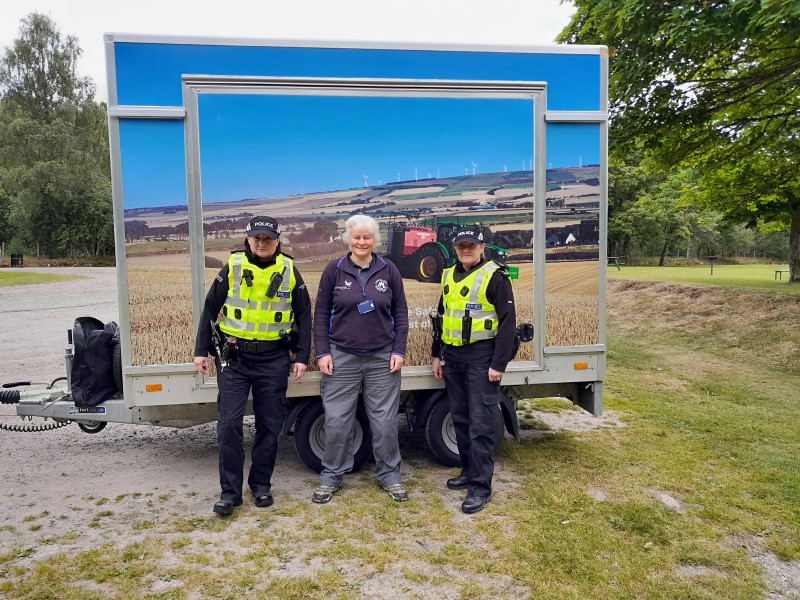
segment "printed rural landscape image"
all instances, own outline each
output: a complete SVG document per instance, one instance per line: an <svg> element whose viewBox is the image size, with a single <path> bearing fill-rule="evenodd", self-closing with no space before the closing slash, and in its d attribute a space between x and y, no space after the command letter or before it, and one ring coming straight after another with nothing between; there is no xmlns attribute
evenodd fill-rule
<svg viewBox="0 0 800 600"><path fill-rule="evenodd" d="M341 239L347 217L366 213L378 221L383 235L375 251L396 264L404 278L409 310L409 366L430 364L430 312L437 306L442 270L455 262L452 237L458 225L475 224L485 231L488 257L508 265L512 271L518 323L533 322L534 189L530 101L398 98L221 97L202 98L201 143L214 143L202 157L204 256L207 286L233 251L242 249L245 226L252 216L269 215L280 220L282 249L296 260L314 300L320 273L328 261L348 251ZM598 343L598 258L600 190L598 126L549 126L548 162L564 165L546 170L547 346L571 346ZM125 231L130 293L132 364L139 365L189 362L193 346L189 252L188 208L185 203L157 206L145 188L125 201ZM155 313L168 314L167 327L155 333L148 322ZM154 186L160 181L156 163L143 178ZM258 190L272 190L283 195L236 198ZM529 342L520 349L519 360L531 359ZM388 124L378 130L360 126L366 121ZM416 153L429 157L422 165L410 165ZM471 147L477 160L457 160ZM298 139L305 130L312 139ZM430 142L419 147L420 137ZM329 123L334 110L337 123ZM462 126L468 114L470 127Z"/></svg>
<svg viewBox="0 0 800 600"><path fill-rule="evenodd" d="M375 251L396 263L404 276L410 315L409 364L428 364L430 347L429 311L436 307L441 290L438 285L443 267L451 266L454 255L450 238L457 224L477 224L484 228L496 257L518 271L514 283L518 323L531 322L533 289L531 177L523 173L498 173L436 181L414 182L285 199L253 200L204 206L206 278L208 285L231 252L242 248L245 226L253 215L269 214L282 222L282 250L294 257L314 299L320 273L329 259L341 256L348 250L340 238L347 216L366 213L379 221L384 242ZM126 210L126 228L134 365L187 361L195 343L191 314L188 230L185 211L171 208ZM548 344L565 346L597 343L597 308L598 272L597 261L598 201L597 166L559 170L551 175L566 178L553 180L553 208L548 210L547 230L550 248L547 255L548 315ZM150 338L146 315L165 310L164 296L170 297L167 330L158 333L173 341L170 345Z"/></svg>

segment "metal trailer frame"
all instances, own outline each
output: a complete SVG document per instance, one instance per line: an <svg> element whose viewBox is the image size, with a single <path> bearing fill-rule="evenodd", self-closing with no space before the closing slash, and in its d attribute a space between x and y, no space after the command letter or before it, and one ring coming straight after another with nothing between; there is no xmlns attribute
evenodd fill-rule
<svg viewBox="0 0 800 600"><path fill-rule="evenodd" d="M534 337L533 360L510 362L500 385L511 399L564 396L597 417L602 411L602 384L606 374L606 278L607 266L608 52L606 46L511 46L313 41L165 36L109 33L105 35L109 129L123 376L124 398L109 400L92 409L77 409L63 391L22 391L17 414L87 422L145 423L169 426L187 426L216 419L216 379L198 374L192 363L131 366L130 316L125 242L120 125L122 119L169 120L183 122L194 322L196 327L205 297L205 285L199 164L198 95L220 93L253 94L279 91L283 94L414 95L533 98L534 102L534 199L533 220L534 232ZM547 81L390 78L180 74L182 105L125 105L118 102L117 45L183 46L212 53L220 48L351 51L420 53L457 53L480 56L551 55L591 55L599 60L597 110L549 110ZM597 123L600 128L600 192L598 277L599 338L597 344L563 347L545 347L545 251L546 123ZM403 394L443 388L443 382L434 379L428 366L412 366L401 369ZM320 372L308 372L300 382L290 381L287 396L298 399L319 397Z"/></svg>

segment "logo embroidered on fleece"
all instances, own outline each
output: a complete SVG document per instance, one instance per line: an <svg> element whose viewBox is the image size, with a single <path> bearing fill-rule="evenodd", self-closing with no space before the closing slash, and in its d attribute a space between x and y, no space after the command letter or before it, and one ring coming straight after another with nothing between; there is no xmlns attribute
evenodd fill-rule
<svg viewBox="0 0 800 600"><path fill-rule="evenodd" d="M388 289L388 283L387 281L382 279L378 279L375 283L375 287L377 291L382 292L386 292Z"/></svg>
<svg viewBox="0 0 800 600"><path fill-rule="evenodd" d="M346 290L344 291L350 290L352 283L352 281L344 280L345 285L343 286L335 286L334 289L337 290Z"/></svg>

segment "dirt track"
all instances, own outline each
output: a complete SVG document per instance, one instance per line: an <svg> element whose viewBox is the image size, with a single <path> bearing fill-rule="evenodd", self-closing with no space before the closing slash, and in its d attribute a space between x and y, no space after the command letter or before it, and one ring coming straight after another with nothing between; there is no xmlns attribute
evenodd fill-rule
<svg viewBox="0 0 800 600"><path fill-rule="evenodd" d="M0 454L4 476L0 482L0 497L4 506L2 524L16 526L23 515L45 511L58 516L68 509L80 511L89 505L88 496L112 498L126 493L176 490L182 498L190 488L201 498L215 492L216 443L213 427L205 426L183 431L128 425L112 424L99 434L87 435L74 424L59 430L39 433L14 433L0 430ZM81 279L66 282L9 287L0 290L0 366L0 383L31 380L48 381L65 375L64 354L67 333L78 316L94 316L102 321L117 320L116 270L112 268L61 268L57 269L23 269L24 271L79 275ZM0 423L22 425L12 405L0 405ZM10 510L19 503L25 504L24 512ZM0 538L8 548L11 541Z"/></svg>

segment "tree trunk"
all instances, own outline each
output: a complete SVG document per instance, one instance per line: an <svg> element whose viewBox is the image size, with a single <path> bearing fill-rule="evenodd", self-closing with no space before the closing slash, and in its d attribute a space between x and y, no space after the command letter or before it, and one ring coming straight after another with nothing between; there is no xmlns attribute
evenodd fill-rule
<svg viewBox="0 0 800 600"><path fill-rule="evenodd" d="M789 247L789 253L788 260L790 273L789 274L789 279L791 283L800 284L800 200L796 200L790 207L790 224Z"/></svg>
<svg viewBox="0 0 800 600"><path fill-rule="evenodd" d="M663 247L658 265L659 267L664 266L665 259L668 246L669 242L669 237L665 236L664 246Z"/></svg>

